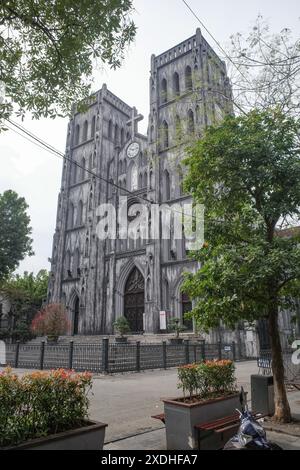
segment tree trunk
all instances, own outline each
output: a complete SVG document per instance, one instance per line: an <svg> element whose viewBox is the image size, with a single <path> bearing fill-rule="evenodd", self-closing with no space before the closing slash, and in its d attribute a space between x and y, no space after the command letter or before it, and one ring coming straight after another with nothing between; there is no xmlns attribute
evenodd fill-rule
<svg viewBox="0 0 300 470"><path fill-rule="evenodd" d="M291 422L291 412L287 397L284 380L284 367L280 337L278 325L278 306L273 304L269 312L269 329L272 352L272 367L274 380L275 402L275 412L274 419L279 422L284 423Z"/></svg>

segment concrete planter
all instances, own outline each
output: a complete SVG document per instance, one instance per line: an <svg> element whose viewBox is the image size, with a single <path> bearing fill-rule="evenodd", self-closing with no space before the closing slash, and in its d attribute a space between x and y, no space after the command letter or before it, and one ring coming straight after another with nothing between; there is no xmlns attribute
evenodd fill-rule
<svg viewBox="0 0 300 470"><path fill-rule="evenodd" d="M2 448L2 450L102 450L103 448L105 434L106 424L95 422L87 422L86 426L41 438L31 440L17 446L6 448Z"/></svg>
<svg viewBox="0 0 300 470"><path fill-rule="evenodd" d="M118 344L127 344L128 340L128 338L126 337L115 337L115 342Z"/></svg>
<svg viewBox="0 0 300 470"><path fill-rule="evenodd" d="M235 410L241 408L239 397L239 392L226 397L222 397L201 402L190 404L179 401L181 399L167 399L163 400L164 404L167 450L185 450L198 449L198 436L194 426L198 424L205 423L234 414ZM212 435L201 442L201 450L216 449L220 447L216 441L216 436Z"/></svg>
<svg viewBox="0 0 300 470"><path fill-rule="evenodd" d="M184 338L169 338L169 344L172 345L182 345L184 340Z"/></svg>

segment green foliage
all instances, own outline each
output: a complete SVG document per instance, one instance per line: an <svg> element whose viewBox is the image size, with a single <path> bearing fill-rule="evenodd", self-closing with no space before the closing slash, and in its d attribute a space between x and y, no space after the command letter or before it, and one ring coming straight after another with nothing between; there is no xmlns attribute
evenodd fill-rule
<svg viewBox="0 0 300 470"><path fill-rule="evenodd" d="M168 326L168 330L174 332L175 332L177 338L179 338L179 334L187 329L185 325L182 324L178 318L173 318L169 321Z"/></svg>
<svg viewBox="0 0 300 470"><path fill-rule="evenodd" d="M292 288L300 279L300 259L299 236L281 237L279 231L280 225L299 216L300 198L300 178L299 121L287 116L276 109L262 112L254 111L245 116L239 117L228 116L222 124L209 128L203 139L190 149L186 162L189 172L185 183L195 200L205 205L205 245L194 255L203 267L195 274L188 274L183 289L192 298L197 300L193 313L199 326L206 329L219 326L220 319L231 328L241 320L253 321L258 318L268 316L272 309L277 311L278 307L293 308Z"/></svg>
<svg viewBox="0 0 300 470"><path fill-rule="evenodd" d="M24 198L19 197L14 191L9 190L0 195L0 274L0 282L16 269L20 261L24 259L26 255L32 255L32 240L30 237L31 231L30 222L30 218L27 213L28 206Z"/></svg>
<svg viewBox="0 0 300 470"><path fill-rule="evenodd" d="M113 325L115 329L120 335L121 337L124 335L129 333L130 331L130 326L128 321L125 316L121 316L115 321Z"/></svg>
<svg viewBox="0 0 300 470"><path fill-rule="evenodd" d="M49 304L37 313L32 322L31 329L34 334L42 336L46 335L49 336L57 337L64 334L68 331L70 325L68 319L66 311L65 306L61 304Z"/></svg>
<svg viewBox="0 0 300 470"><path fill-rule="evenodd" d="M132 0L76 0L41 0L32 2L27 0L3 0L0 5L0 80L5 86L7 97L18 106L18 114L24 116L26 111L31 112L34 118L45 117L53 118L58 115L65 115L69 113L74 102L78 102L89 97L92 78L93 66L106 64L113 68L119 67L127 47L135 38L136 28L130 18L132 11ZM12 111L12 107L5 101L0 108L0 117Z"/></svg>
<svg viewBox="0 0 300 470"><path fill-rule="evenodd" d="M76 374L71 371L59 370L48 372L36 372L21 376L14 375L10 369L5 369L0 375L0 447L13 446L31 439L42 437L80 427L88 416L88 408L89 404L88 395L92 382L92 375L88 373Z"/></svg>
<svg viewBox="0 0 300 470"><path fill-rule="evenodd" d="M25 272L22 276L18 274L11 276L0 284L0 294L1 298L8 301L10 306L8 336L14 340L19 340L23 342L31 339L33 335L30 329L31 322L34 316L41 307L43 302L47 297L47 292L49 276L47 270L41 270L35 277L33 273Z"/></svg>
<svg viewBox="0 0 300 470"><path fill-rule="evenodd" d="M182 366L178 370L179 383L178 388L183 389L184 397L188 391L189 397L190 398L197 395L198 399L225 395L234 392L236 383L235 376L235 366L233 362L228 360L222 360L220 361L208 361L201 363Z"/></svg>

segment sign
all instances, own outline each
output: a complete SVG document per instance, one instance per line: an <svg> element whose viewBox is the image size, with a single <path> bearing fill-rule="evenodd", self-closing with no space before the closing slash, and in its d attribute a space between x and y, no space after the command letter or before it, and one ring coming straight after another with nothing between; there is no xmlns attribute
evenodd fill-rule
<svg viewBox="0 0 300 470"><path fill-rule="evenodd" d="M231 346L225 346L224 349L225 352L230 352L231 350Z"/></svg>
<svg viewBox="0 0 300 470"><path fill-rule="evenodd" d="M0 366L5 366L6 364L6 346L4 342L5 341L0 341Z"/></svg>
<svg viewBox="0 0 300 470"><path fill-rule="evenodd" d="M160 311L160 330L165 330L167 329L166 312L164 311Z"/></svg>

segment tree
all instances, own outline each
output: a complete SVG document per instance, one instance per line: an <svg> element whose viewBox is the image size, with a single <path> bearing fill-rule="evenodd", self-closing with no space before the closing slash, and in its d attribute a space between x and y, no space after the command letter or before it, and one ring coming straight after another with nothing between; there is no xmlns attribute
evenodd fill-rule
<svg viewBox="0 0 300 470"><path fill-rule="evenodd" d="M24 198L19 197L17 193L11 190L9 190L0 195L0 218L1 222L0 227L0 281L6 277L17 268L20 261L24 259L26 255L33 255L32 248L32 240L30 237L32 230L30 226L30 218L27 213L28 206Z"/></svg>
<svg viewBox="0 0 300 470"><path fill-rule="evenodd" d="M29 1L25 0L1 0L0 5L0 83L5 86L5 94L11 102L0 100L0 118L6 118L13 112L12 102L17 105L19 115L24 116L26 111L31 112L34 118L55 116L68 114L74 102L78 102L89 96L92 77L93 66L99 63L108 65L113 68L119 67L127 46L131 43L135 36L136 28L130 17L132 10L132 0L48 0Z"/></svg>
<svg viewBox="0 0 300 470"><path fill-rule="evenodd" d="M47 297L47 293L49 277L47 270L41 270L36 276L32 273L24 272L23 276L17 274L11 276L0 284L0 296L3 300L7 300L10 306L9 319L9 325L8 336L18 339L17 336L22 333L23 339L29 333L31 321L37 312L39 311Z"/></svg>
<svg viewBox="0 0 300 470"><path fill-rule="evenodd" d="M189 171L185 184L196 201L205 205L205 245L193 255L201 264L201 268L194 274L187 274L183 289L197 302L192 314L201 328L207 329L219 326L221 320L232 329L241 320L253 323L260 318L267 318L271 340L275 395L275 418L280 421L289 422L291 415L284 384L284 369L278 324L278 315L281 308L294 308L293 290L300 279L300 259L299 236L289 238L280 236L280 228L299 215L300 199L300 176L299 121L275 109L261 112L255 110L242 117L229 116L218 126L210 127L202 140L190 148L186 162Z"/></svg>
<svg viewBox="0 0 300 470"><path fill-rule="evenodd" d="M271 34L269 24L259 15L250 33L246 36L239 33L231 37L232 50L228 53L232 61L228 65L230 72L233 89L234 99L238 112L241 108L245 111L256 109L264 110L275 105L285 112L299 115L300 109L299 105L300 101L300 39L294 40L291 30L286 28L276 34Z"/></svg>
<svg viewBox="0 0 300 470"><path fill-rule="evenodd" d="M46 335L56 341L60 335L65 334L68 330L70 326L66 310L64 305L60 304L49 304L37 313L32 322L31 328L34 333L42 336Z"/></svg>

